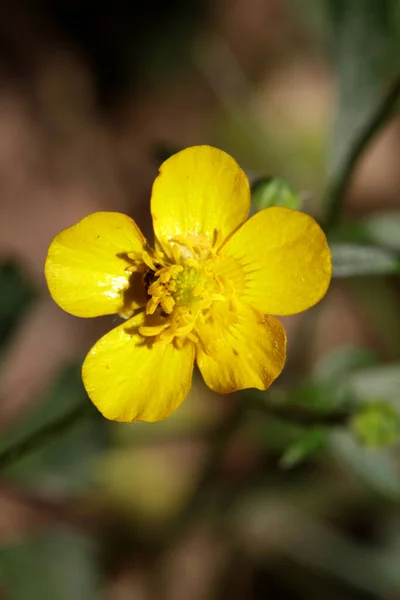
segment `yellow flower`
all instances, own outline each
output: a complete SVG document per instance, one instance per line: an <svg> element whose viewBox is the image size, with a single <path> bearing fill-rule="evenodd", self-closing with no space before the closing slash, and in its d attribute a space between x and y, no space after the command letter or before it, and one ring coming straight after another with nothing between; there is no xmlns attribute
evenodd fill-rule
<svg viewBox="0 0 400 600"><path fill-rule="evenodd" d="M220 394L251 387L266 390L281 372L285 362L286 335L282 324L273 315L294 314L309 308L325 295L331 276L331 258L324 233L310 216L287 208L273 207L262 210L246 221L250 206L250 191L247 176L227 153L209 146L198 146L183 150L164 162L153 185L151 205L155 236L155 250L151 248L135 223L127 215L111 212L94 213L57 235L49 248L45 271L52 298L66 311L82 318L116 313L127 319L99 340L90 351L83 364L82 376L88 395L105 417L119 421L156 421L165 418L178 408L190 389L195 359L208 386Z"/></svg>

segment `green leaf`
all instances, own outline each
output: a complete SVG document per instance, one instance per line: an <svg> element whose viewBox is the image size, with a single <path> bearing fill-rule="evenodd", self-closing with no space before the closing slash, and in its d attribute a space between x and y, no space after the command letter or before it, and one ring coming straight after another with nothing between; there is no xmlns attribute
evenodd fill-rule
<svg viewBox="0 0 400 600"><path fill-rule="evenodd" d="M364 445L372 447L383 447L392 445L398 441L400 437L400 415L391 404L384 402L376 402L363 406L353 417L350 424L353 431L356 436Z"/></svg>
<svg viewBox="0 0 400 600"><path fill-rule="evenodd" d="M92 542L86 537L75 532L59 531L43 534L39 537L0 547L0 576L6 597L15 600L91 600L99 597L99 576L95 548Z"/></svg>
<svg viewBox="0 0 400 600"><path fill-rule="evenodd" d="M345 347L337 349L319 361L312 374L314 385L320 385L332 390L336 397L351 398L356 405L367 402L374 402L377 398L397 404L400 410L400 363L379 364L377 356L371 351L367 349L354 347Z"/></svg>
<svg viewBox="0 0 400 600"><path fill-rule="evenodd" d="M333 270L333 277L346 277L368 275L388 275L400 272L400 260L393 252L379 247L355 244L337 243L333 243L330 246L332 254Z"/></svg>
<svg viewBox="0 0 400 600"><path fill-rule="evenodd" d="M326 26L325 37L328 41L331 58L337 75L338 85L338 104L335 118L333 122L329 161L331 180L335 180L346 164L353 144L374 113L389 85L398 72L397 56L400 49L398 0L322 0L325 8Z"/></svg>
<svg viewBox="0 0 400 600"><path fill-rule="evenodd" d="M313 427L305 432L303 435L287 448L280 460L280 465L286 469L292 468L305 460L325 446L328 440L327 430L322 427Z"/></svg>
<svg viewBox="0 0 400 600"><path fill-rule="evenodd" d="M382 353L390 360L398 360L400 357L400 316L398 294L393 281L385 277L379 277L367 276L365 277L353 278L348 281L347 286L352 296L359 306L370 331L377 335L380 341L380 348Z"/></svg>
<svg viewBox="0 0 400 600"><path fill-rule="evenodd" d="M383 247L391 249L400 253L400 211L387 211L387 212L372 214L362 219L359 224L365 235L371 242Z"/></svg>
<svg viewBox="0 0 400 600"><path fill-rule="evenodd" d="M19 457L17 452L10 465L2 470L9 479L20 481L33 488L41 489L45 486L55 485L57 489L69 493L82 492L91 482L93 457L107 446L106 422L92 405L87 397L82 384L79 367L66 368L45 398L39 403L34 405L22 418L2 433L0 440L0 453L19 445L39 430L52 424L75 411L79 413L79 417L64 431L53 436L47 435L35 440L35 445Z"/></svg>
<svg viewBox="0 0 400 600"><path fill-rule="evenodd" d="M369 349L361 347L343 346L336 349L321 359L315 366L313 372L313 379L318 381L337 384L338 380L348 376L350 372L375 365L378 361L376 354Z"/></svg>
<svg viewBox="0 0 400 600"><path fill-rule="evenodd" d="M291 390L287 400L291 405L307 407L318 413L324 414L339 410L351 410L355 403L355 395L349 384L349 377L360 369L377 364L377 357L370 350L358 347L352 347L345 346L336 349L331 353L321 359L314 368L311 380L303 383Z"/></svg>
<svg viewBox="0 0 400 600"><path fill-rule="evenodd" d="M341 221L335 224L333 228L329 232L329 244L339 243L369 245L372 241L368 236L360 220L355 221L349 220L344 217Z"/></svg>
<svg viewBox="0 0 400 600"><path fill-rule="evenodd" d="M3 351L16 326L24 315L34 297L34 293L32 288L16 265L11 262L6 262L0 265L0 352Z"/></svg>
<svg viewBox="0 0 400 600"><path fill-rule="evenodd" d="M359 399L365 401L373 401L377 398L381 398L396 403L400 407L400 363L392 363L359 370L351 374L349 378L349 386L353 394Z"/></svg>
<svg viewBox="0 0 400 600"><path fill-rule="evenodd" d="M301 206L301 199L284 180L274 178L263 178L252 184L252 201L257 210L261 210L273 206L281 206L298 210Z"/></svg>
<svg viewBox="0 0 400 600"><path fill-rule="evenodd" d="M297 407L306 408L320 414L325 414L346 408L349 403L349 395L345 380L342 380L334 385L329 382L307 381L290 390L287 396L287 402L290 406Z"/></svg>
<svg viewBox="0 0 400 600"><path fill-rule="evenodd" d="M364 447L357 442L349 431L343 430L336 430L330 433L330 445L335 455L347 465L359 479L363 481L368 487L383 496L393 500L400 500L400 479L394 459L389 453L382 451L378 451Z"/></svg>

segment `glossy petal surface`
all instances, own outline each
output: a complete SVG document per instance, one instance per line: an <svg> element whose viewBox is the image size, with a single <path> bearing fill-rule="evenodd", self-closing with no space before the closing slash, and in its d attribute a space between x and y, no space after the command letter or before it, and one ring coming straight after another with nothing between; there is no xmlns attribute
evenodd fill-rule
<svg viewBox="0 0 400 600"><path fill-rule="evenodd" d="M50 246L46 260L45 273L50 293L57 304L66 311L79 317L92 317L124 311L125 303L134 308L143 304L146 300L140 278L137 274L131 275L125 270L129 263L124 256L130 252L140 252L146 243L145 239L134 221L124 214L112 212L97 212L86 217L76 224L56 235Z"/></svg>
<svg viewBox="0 0 400 600"><path fill-rule="evenodd" d="M219 231L218 241L221 242L242 224L247 217L250 206L250 189L247 177L233 158L221 150L208 146L195 146L181 151L172 156L161 165L159 174L153 185L151 207L155 236L165 249L165 242L184 235L189 241L195 238L213 244Z"/></svg>
<svg viewBox="0 0 400 600"><path fill-rule="evenodd" d="M194 347L190 342L178 350L173 343L166 344L158 343L151 344L138 333L138 327L143 324L144 318L142 313L117 327L100 339L93 347L85 359L82 370L83 382L90 398L104 416L108 419L125 422L132 422L137 420L153 422L166 418L178 408L190 390L194 358Z"/></svg>
<svg viewBox="0 0 400 600"><path fill-rule="evenodd" d="M233 319L227 315L226 309L222 308L220 315L216 315L212 321L197 330L200 340L196 354L197 362L205 381L210 388L219 393L228 393L247 388L253 387L262 390L267 389L282 370L285 362L286 352L286 337L284 329L281 323L273 317L265 316L252 307L243 304L238 307L238 312Z"/></svg>
<svg viewBox="0 0 400 600"><path fill-rule="evenodd" d="M231 261L231 271L234 275L232 282L240 299L256 307L264 313L278 315L289 315L303 311L317 303L325 295L330 282L332 269L330 252L325 235L314 219L308 215L298 211L280 207L271 207L259 212L246 222L226 243L220 251L222 261Z"/></svg>

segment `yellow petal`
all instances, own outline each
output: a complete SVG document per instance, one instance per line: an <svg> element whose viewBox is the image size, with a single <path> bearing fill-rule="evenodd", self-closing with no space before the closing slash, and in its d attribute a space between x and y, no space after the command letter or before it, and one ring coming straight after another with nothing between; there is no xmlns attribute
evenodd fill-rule
<svg viewBox="0 0 400 600"><path fill-rule="evenodd" d="M126 253L142 251L146 241L139 229L133 220L124 214L112 212L97 212L86 217L76 224L61 232L52 240L46 260L45 273L50 293L57 304L66 311L79 317L90 317L121 312L131 307L136 308L144 304L146 300L140 276L136 273L130 273L125 270L130 264L126 257Z"/></svg>
<svg viewBox="0 0 400 600"><path fill-rule="evenodd" d="M187 240L193 237L218 245L244 222L247 217L250 206L250 190L247 176L232 157L220 150L210 146L194 146L177 153L164 162L160 168L160 172L153 185L151 207L155 236L164 248L166 241L184 236Z"/></svg>
<svg viewBox="0 0 400 600"><path fill-rule="evenodd" d="M251 387L263 390L267 389L281 372L285 363L286 351L286 337L284 329L281 323L273 317L263 315L257 310L245 304L239 304L236 318L226 319L226 309L218 315L207 325L201 327L196 331L200 339L196 354L197 363L206 383L210 388L219 393L227 393Z"/></svg>
<svg viewBox="0 0 400 600"><path fill-rule="evenodd" d="M325 295L330 282L332 269L330 252L325 235L313 218L301 212L281 207L272 207L260 211L245 223L226 243L221 250L221 263L226 271L226 261L231 261L229 270L233 275L232 282L240 299L254 306L264 313L278 315L286 315L298 313L314 305Z"/></svg>
<svg viewBox="0 0 400 600"><path fill-rule="evenodd" d="M144 318L142 313L117 327L100 339L93 347L85 359L82 370L83 381L89 397L106 418L122 422L145 421L152 422L164 419L177 409L190 391L194 358L194 347L192 343L187 343L180 349L176 348L173 343L165 344L159 342L152 344L138 333L138 328L143 324Z"/></svg>

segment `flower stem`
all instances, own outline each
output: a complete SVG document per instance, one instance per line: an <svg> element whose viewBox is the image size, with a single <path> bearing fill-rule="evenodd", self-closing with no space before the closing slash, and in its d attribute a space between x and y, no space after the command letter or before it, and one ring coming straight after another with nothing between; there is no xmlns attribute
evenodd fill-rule
<svg viewBox="0 0 400 600"><path fill-rule="evenodd" d="M89 403L80 403L73 407L62 416L44 425L26 437L7 448L2 452L0 452L0 471L8 467L31 451L39 449L44 446L55 438L69 429L85 415L91 407Z"/></svg>
<svg viewBox="0 0 400 600"><path fill-rule="evenodd" d="M333 182L328 194L328 207L324 227L327 233L336 223L340 215L347 190L350 183L359 160L376 134L395 111L397 102L400 95L400 74L394 82L389 92L377 109L350 149L348 157L344 167L339 174L337 179Z"/></svg>

